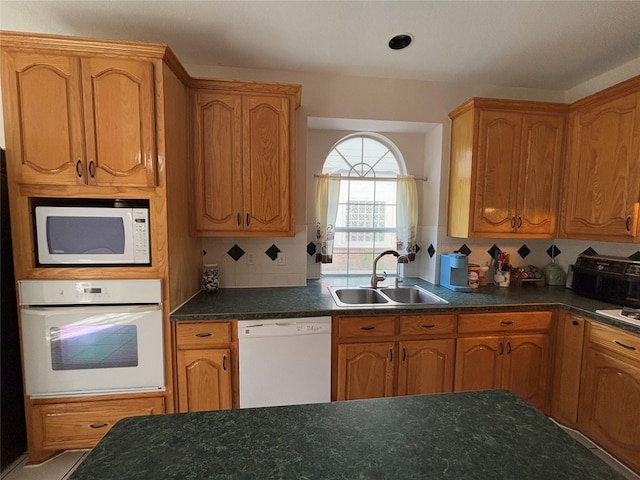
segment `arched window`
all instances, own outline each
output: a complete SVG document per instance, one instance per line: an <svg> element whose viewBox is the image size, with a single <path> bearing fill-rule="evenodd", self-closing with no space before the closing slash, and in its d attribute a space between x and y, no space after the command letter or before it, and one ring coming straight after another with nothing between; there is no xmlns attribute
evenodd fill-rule
<svg viewBox="0 0 640 480"><path fill-rule="evenodd" d="M385 250L397 248L396 227L396 203L397 177L406 174L406 168L401 153L391 141L381 135L372 133L360 133L350 135L342 139L332 148L323 165L323 174L341 174L341 179L337 213L334 231L333 256L332 263L322 264L322 274L371 274L373 260L375 256ZM395 258L386 255L379 263L380 271L385 269L390 273L395 272Z"/></svg>

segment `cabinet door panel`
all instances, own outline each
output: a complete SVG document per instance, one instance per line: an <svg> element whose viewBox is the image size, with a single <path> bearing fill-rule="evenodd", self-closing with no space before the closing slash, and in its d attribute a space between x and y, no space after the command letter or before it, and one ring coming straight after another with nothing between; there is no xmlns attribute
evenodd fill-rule
<svg viewBox="0 0 640 480"><path fill-rule="evenodd" d="M575 426L577 422L581 367L583 355L583 342L586 323L584 318L567 312L563 312L556 326L555 361L551 406L551 411L553 418L570 427Z"/></svg>
<svg viewBox="0 0 640 480"><path fill-rule="evenodd" d="M76 175L76 165L80 162L79 171L83 173L84 158L81 107L81 93L79 63L75 57L59 56L19 52L4 52L2 58L4 65L3 89L7 89L10 100L4 107L7 144L15 149L9 166L11 175L19 182L33 184L53 183L61 185L71 185L84 182L83 177Z"/></svg>
<svg viewBox="0 0 640 480"><path fill-rule="evenodd" d="M517 161L519 157L522 122L522 114L492 111L480 111L479 121L480 125L478 140L478 153L476 174L475 210L473 232L512 232L515 227L515 211L516 189L518 178Z"/></svg>
<svg viewBox="0 0 640 480"><path fill-rule="evenodd" d="M638 160L640 153L640 93L633 93L593 108L580 110L572 114L572 141L569 159L567 196L565 218L563 222L565 232L570 235L594 235L609 239L617 237L633 237L638 235L638 203L640 199L640 164Z"/></svg>
<svg viewBox="0 0 640 480"><path fill-rule="evenodd" d="M454 384L454 391L483 390L501 388L501 366L504 349L503 336L487 336L479 337L457 338Z"/></svg>
<svg viewBox="0 0 640 480"><path fill-rule="evenodd" d="M523 136L520 169L520 184L516 201L516 208L517 214L516 225L519 233L526 233L553 234L556 230L559 193L559 187L561 180L561 175L560 171L564 132L565 117L542 115L525 115L523 122Z"/></svg>
<svg viewBox="0 0 640 480"><path fill-rule="evenodd" d="M590 348L586 352L584 384L581 394L579 421L579 428L606 449L636 470L640 470L640 407L640 364L618 358L605 352Z"/></svg>
<svg viewBox="0 0 640 480"><path fill-rule="evenodd" d="M82 58L81 63L82 67L87 159L88 183L98 185L156 186L156 152L154 82L153 66L151 62L120 59Z"/></svg>
<svg viewBox="0 0 640 480"><path fill-rule="evenodd" d="M177 356L178 360L177 371L178 379L179 411L183 412L228 409L232 406L231 396L230 355L229 349L210 349L206 350L179 350Z"/></svg>
<svg viewBox="0 0 640 480"><path fill-rule="evenodd" d="M244 205L248 231L280 232L289 231L293 220L290 216L291 193L291 167L289 145L289 101L286 97L248 96L243 99L243 109L244 135L243 139L244 159Z"/></svg>
<svg viewBox="0 0 640 480"><path fill-rule="evenodd" d="M242 153L241 140L242 136L241 105L241 97L237 95L197 92L193 100L193 155L194 163L192 175L194 190L194 208L193 217L196 233L211 231L242 231L244 221L242 217L244 210L243 206Z"/></svg>
<svg viewBox="0 0 640 480"><path fill-rule="evenodd" d="M394 363L396 359L396 351L394 342L386 342L382 343L344 344L338 346L337 395L337 400L349 400L369 398L389 397L393 395L394 377Z"/></svg>
<svg viewBox="0 0 640 480"><path fill-rule="evenodd" d="M516 393L542 411L546 412L548 403L549 379L549 340L547 334L536 334L534 335L517 335L506 338L505 355L503 355L502 386Z"/></svg>
<svg viewBox="0 0 640 480"><path fill-rule="evenodd" d="M401 342L399 346L400 363L398 377L398 395L410 395L449 392L453 391L453 374L455 355L455 339L444 339L442 340L434 340Z"/></svg>

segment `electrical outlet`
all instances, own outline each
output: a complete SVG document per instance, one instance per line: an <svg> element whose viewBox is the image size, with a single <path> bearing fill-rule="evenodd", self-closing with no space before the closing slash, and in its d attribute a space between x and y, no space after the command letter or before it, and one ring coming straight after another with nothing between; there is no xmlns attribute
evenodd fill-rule
<svg viewBox="0 0 640 480"><path fill-rule="evenodd" d="M284 252L279 252L277 258L277 264L281 266L284 265L286 265L286 257Z"/></svg>
<svg viewBox="0 0 640 480"><path fill-rule="evenodd" d="M254 254L249 252L247 252L247 260L246 260L248 265L254 265L255 263Z"/></svg>

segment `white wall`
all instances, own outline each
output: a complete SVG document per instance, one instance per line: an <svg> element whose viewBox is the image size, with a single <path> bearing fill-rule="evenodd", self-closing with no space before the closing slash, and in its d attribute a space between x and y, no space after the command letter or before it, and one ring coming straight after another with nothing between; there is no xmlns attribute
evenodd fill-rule
<svg viewBox="0 0 640 480"><path fill-rule="evenodd" d="M184 65L193 77L293 83L302 84L302 105L297 113L297 185L296 220L299 232L308 230L304 243L299 235L294 248L306 249L306 245L313 240L313 204L314 187L313 174L320 172L322 163L332 145L351 130L324 130L308 129L307 118L312 117L331 119L377 120L387 125L396 121L431 125L421 134L376 130L386 135L399 146L407 162L409 173L430 178L420 189L422 210L420 234L426 237L418 240L421 248L418 265L412 265L407 271L408 275L414 274L433 281L435 277L437 256L429 257L426 250L431 243L437 249L439 225L443 225L446 220L446 192L448 188L449 124L448 113L472 96L553 101L563 101L564 92L523 89L510 89L491 86L454 84L278 71L242 69L199 65ZM218 263L227 262L226 250L219 245L219 241L204 239L203 246L209 257ZM302 263L296 277L318 278L320 269L307 254L307 261ZM261 242L257 239L236 239L240 248L259 250L256 244ZM264 281L268 283L270 274L277 275L280 269L268 260L264 267ZM244 286L238 277L227 277L228 286ZM221 284L225 286L224 272L221 268ZM277 239L272 240L280 248Z"/></svg>

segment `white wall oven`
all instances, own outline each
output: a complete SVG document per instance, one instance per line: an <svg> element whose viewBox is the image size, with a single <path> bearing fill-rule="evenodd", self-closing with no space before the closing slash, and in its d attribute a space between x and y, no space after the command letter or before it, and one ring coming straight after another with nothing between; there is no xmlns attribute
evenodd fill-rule
<svg viewBox="0 0 640 480"><path fill-rule="evenodd" d="M157 391L164 390L162 299L160 280L39 280L19 282L19 299L26 394L34 398Z"/></svg>

